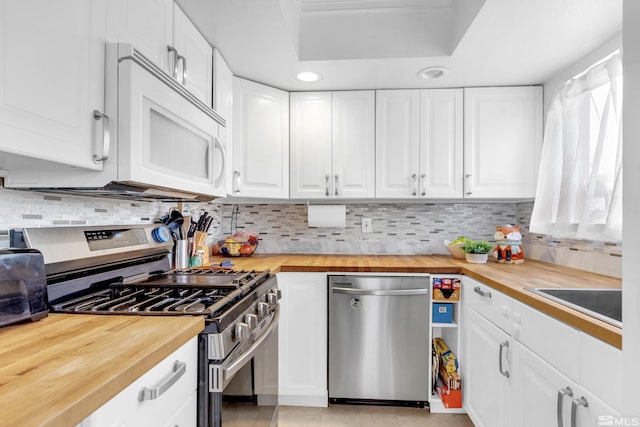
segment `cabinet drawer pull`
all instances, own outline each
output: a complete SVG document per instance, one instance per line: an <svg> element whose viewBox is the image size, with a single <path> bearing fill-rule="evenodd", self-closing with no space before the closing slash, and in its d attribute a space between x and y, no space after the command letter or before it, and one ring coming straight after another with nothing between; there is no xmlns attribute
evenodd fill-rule
<svg viewBox="0 0 640 427"><path fill-rule="evenodd" d="M240 172L238 171L234 171L233 173L234 177L233 184L232 192L235 193L239 193L240 191Z"/></svg>
<svg viewBox="0 0 640 427"><path fill-rule="evenodd" d="M93 154L93 162L103 162L108 160L110 152L110 118L105 114L97 110L93 110L92 115L95 120L103 120L103 138L102 155Z"/></svg>
<svg viewBox="0 0 640 427"><path fill-rule="evenodd" d="M416 175L415 173L411 175L412 181L412 196L417 196L418 190L417 185L418 187L417 177L417 173Z"/></svg>
<svg viewBox="0 0 640 427"><path fill-rule="evenodd" d="M330 176L329 174L325 174L325 196L328 197L330 196Z"/></svg>
<svg viewBox="0 0 640 427"><path fill-rule="evenodd" d="M182 85L186 87L187 79L187 65L186 58L183 56L178 54L177 56L178 62L182 60L183 65L182 70Z"/></svg>
<svg viewBox="0 0 640 427"><path fill-rule="evenodd" d="M167 45L167 50L169 55L170 61L171 66L172 64L171 76L175 79L177 79L178 73L178 51L173 47L169 45Z"/></svg>
<svg viewBox="0 0 640 427"><path fill-rule="evenodd" d="M509 378L510 375L508 370L503 370L503 363L502 365L503 357L503 349L505 348L509 349L509 341L506 341L500 344L499 353L499 370L502 375L508 378Z"/></svg>
<svg viewBox="0 0 640 427"><path fill-rule="evenodd" d="M151 389L144 387L141 388L138 394L138 401L142 402L146 400L154 400L158 398L172 387L186 372L186 362L175 360L173 367L173 372L168 376L159 384L155 387Z"/></svg>
<svg viewBox="0 0 640 427"><path fill-rule="evenodd" d="M479 286L475 286L477 287L474 287L474 292L478 294L483 297L491 298L491 292L487 291L482 291L480 287Z"/></svg>
<svg viewBox="0 0 640 427"><path fill-rule="evenodd" d="M571 413L571 427L576 427L577 425L577 410L579 406L582 406L586 408L589 406L588 403L587 399L583 396L578 399L573 398L572 402Z"/></svg>
<svg viewBox="0 0 640 427"><path fill-rule="evenodd" d="M563 427L563 405L564 397L567 396L572 397L573 393L570 387L567 387L558 391L557 400L557 427Z"/></svg>

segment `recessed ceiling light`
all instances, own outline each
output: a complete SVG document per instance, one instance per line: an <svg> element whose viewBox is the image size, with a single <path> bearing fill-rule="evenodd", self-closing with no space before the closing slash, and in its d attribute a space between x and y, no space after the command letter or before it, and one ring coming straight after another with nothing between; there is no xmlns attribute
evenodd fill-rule
<svg viewBox="0 0 640 427"><path fill-rule="evenodd" d="M441 66L434 66L428 67L423 69L418 72L417 77L425 80L436 79L442 77L449 72L448 68Z"/></svg>
<svg viewBox="0 0 640 427"><path fill-rule="evenodd" d="M304 71L296 74L296 79L302 82L313 83L311 82L316 82L322 79L322 75L321 74L309 71Z"/></svg>

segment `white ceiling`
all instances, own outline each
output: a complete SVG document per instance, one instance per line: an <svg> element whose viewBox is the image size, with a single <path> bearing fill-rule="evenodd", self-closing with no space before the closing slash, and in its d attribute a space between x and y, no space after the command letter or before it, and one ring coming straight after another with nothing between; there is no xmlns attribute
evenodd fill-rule
<svg viewBox="0 0 640 427"><path fill-rule="evenodd" d="M219 49L235 75L290 91L360 89L449 87L541 84L606 42L620 35L622 28L622 0L176 0L180 6L213 46ZM425 81L416 77L419 70L431 66L445 66L451 71L442 79ZM324 78L316 83L301 83L294 79L295 73L306 70L320 72Z"/></svg>

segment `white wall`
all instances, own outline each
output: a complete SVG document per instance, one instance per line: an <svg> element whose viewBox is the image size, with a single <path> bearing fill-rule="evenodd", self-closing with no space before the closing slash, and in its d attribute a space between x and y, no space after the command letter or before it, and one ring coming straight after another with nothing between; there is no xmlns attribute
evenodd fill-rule
<svg viewBox="0 0 640 427"><path fill-rule="evenodd" d="M623 322L624 326L623 339L624 394L625 398L623 409L625 414L640 416L640 401L638 387L640 383L640 309L640 253L640 220L640 185L640 169L637 164L640 156L640 0L625 0L623 17L624 35L623 57L624 75L624 95L623 118L624 156L623 231Z"/></svg>

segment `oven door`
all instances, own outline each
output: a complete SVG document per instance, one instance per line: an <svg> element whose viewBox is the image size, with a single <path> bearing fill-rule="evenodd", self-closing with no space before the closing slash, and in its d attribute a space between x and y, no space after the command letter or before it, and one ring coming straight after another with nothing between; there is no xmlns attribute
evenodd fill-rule
<svg viewBox="0 0 640 427"><path fill-rule="evenodd" d="M214 196L224 196L225 156L224 150L218 139L218 123L192 102L170 87L165 82L133 60L125 59L118 64L118 181L130 182Z"/></svg>
<svg viewBox="0 0 640 427"><path fill-rule="evenodd" d="M230 422L240 420L251 420L251 425L258 426L273 427L277 425L278 411L278 335L279 305L264 321L268 322L263 334L255 340L251 346L238 352L234 350L226 360L220 364L212 362L209 365L209 413L210 426L215 427L221 426L223 422Z"/></svg>

